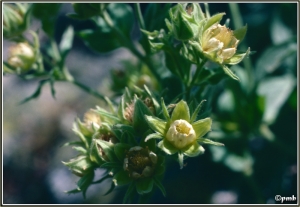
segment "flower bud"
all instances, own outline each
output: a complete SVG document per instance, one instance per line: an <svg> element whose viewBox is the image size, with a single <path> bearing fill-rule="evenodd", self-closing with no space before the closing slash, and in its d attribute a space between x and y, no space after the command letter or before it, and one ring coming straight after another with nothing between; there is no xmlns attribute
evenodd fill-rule
<svg viewBox="0 0 300 207"><path fill-rule="evenodd" d="M184 120L180 119L173 122L168 130L167 135L166 133L166 138L172 145L178 149L181 149L193 143L196 139L196 134L191 124Z"/></svg>
<svg viewBox="0 0 300 207"><path fill-rule="evenodd" d="M95 139L97 139L102 140L111 144L114 144L118 142L117 138L115 136L112 132L108 131L105 131L101 130L92 137ZM102 147L97 142L96 147L98 151L99 156L100 155L102 159L108 162L109 161L110 161L108 157Z"/></svg>
<svg viewBox="0 0 300 207"><path fill-rule="evenodd" d="M171 21L170 23L166 18L166 24L171 33L172 34L173 34L175 38L179 40L184 41L191 39L196 36L198 29L198 24L204 17L204 15L199 5L200 4L192 3L180 3L170 9L169 13Z"/></svg>
<svg viewBox="0 0 300 207"><path fill-rule="evenodd" d="M222 26L219 24L214 24L204 32L200 43L202 46L203 51L204 55L211 59L212 59L221 64L225 61L231 58L236 52L237 46L239 42L239 40L234 36L233 31L226 27L227 26Z"/></svg>
<svg viewBox="0 0 300 207"><path fill-rule="evenodd" d="M8 3L4 3L3 6L3 34L4 38L12 38L20 35L28 28L29 24L29 8L27 4L21 3L12 4Z"/></svg>
<svg viewBox="0 0 300 207"><path fill-rule="evenodd" d="M133 178L133 179L137 179L145 177L151 177L155 169L157 161L157 155L154 153L148 150L148 148L143 148L139 146L137 146L135 147L130 148L124 160L124 162L123 166L124 170L129 172L129 176Z"/></svg>
<svg viewBox="0 0 300 207"><path fill-rule="evenodd" d="M12 67L16 69L20 68L22 70L20 71L25 71L29 70L32 66L36 59L36 56L33 47L31 46L26 42L22 42L20 43L19 43L10 47L9 49L9 53L8 64Z"/></svg>

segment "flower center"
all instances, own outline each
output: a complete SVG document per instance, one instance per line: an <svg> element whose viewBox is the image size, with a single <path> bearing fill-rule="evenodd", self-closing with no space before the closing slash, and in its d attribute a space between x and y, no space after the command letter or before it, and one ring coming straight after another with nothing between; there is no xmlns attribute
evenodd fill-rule
<svg viewBox="0 0 300 207"><path fill-rule="evenodd" d="M180 119L181 120L177 120L172 123L166 135L166 139L175 147L178 149L181 149L193 143L196 139L196 135L194 130L191 124L184 120Z"/></svg>

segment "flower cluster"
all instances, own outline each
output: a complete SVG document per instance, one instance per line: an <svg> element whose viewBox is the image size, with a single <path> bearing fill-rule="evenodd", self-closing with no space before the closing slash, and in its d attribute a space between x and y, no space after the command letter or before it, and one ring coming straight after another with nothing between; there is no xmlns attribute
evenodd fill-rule
<svg viewBox="0 0 300 207"><path fill-rule="evenodd" d="M203 137L211 128L212 120L208 118L196 120L202 104L201 102L191 116L189 108L186 102L182 100L176 104L172 112L168 111L167 107L162 98L160 104L145 85L143 90L139 89L136 94L128 91L123 95L119 106L114 106L108 98L107 100L111 110L108 111L98 106L94 109L90 109L84 116L83 122L77 119L73 130L80 137L80 142L75 142L67 143L67 145L74 145L74 149L78 151L78 156L67 162L62 162L76 175L82 177L78 182L78 188L68 192L70 193L83 191L84 196L88 187L93 181L95 168L107 169L107 174L102 180L111 177L112 181L113 187L127 184L131 186L136 186L136 191L140 194L150 193L155 184L164 194L165 191L160 181L165 170L164 155L170 155L178 153L178 161L182 169L184 156L193 157L204 153L204 149L201 144L206 144L223 145L219 143L203 138ZM157 143L154 138L158 138L163 140Z"/></svg>

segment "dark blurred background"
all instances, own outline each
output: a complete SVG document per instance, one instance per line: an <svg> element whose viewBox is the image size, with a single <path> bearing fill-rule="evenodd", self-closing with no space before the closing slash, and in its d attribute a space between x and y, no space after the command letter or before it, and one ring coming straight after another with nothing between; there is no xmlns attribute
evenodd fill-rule
<svg viewBox="0 0 300 207"><path fill-rule="evenodd" d="M187 166L181 170L176 162L167 159L167 172L163 182L168 196L163 197L157 189L149 202L166 204L187 203L223 204L228 203L250 204L255 203L277 203L274 199L275 195L298 197L297 188L297 65L297 3L240 3L239 7L243 23L248 25L248 31L243 44L256 52L249 57L256 88L251 92L247 91L247 86L227 80L215 85L211 108L212 115L215 119L213 129L209 137L225 143L225 148L213 147L205 147L206 151L204 155L186 160ZM40 97L22 105L18 103L33 93L39 81L25 81L13 75L3 76L3 204L39 204L80 203L84 204L99 203L120 203L127 187L117 188L110 195L102 196L110 187L109 181L88 188L86 200L81 194L68 195L63 192L74 188L78 179L60 162L69 160L76 153L69 147L61 147L64 143L77 139L72 130L72 123L76 117L81 118L87 110L104 103L67 83L55 83L56 99L52 98L49 86L45 86ZM71 73L79 80L109 96L109 69L121 67L121 60L137 60L125 49L121 48L106 54L99 54L88 49L80 39L75 37L73 47L66 61ZM76 31L89 26L89 21L76 21L65 16L73 11L71 4L61 4L59 13L56 17L55 38L59 41L63 32L68 25L73 25ZM225 18L231 19L229 27L233 29L231 12L228 4L212 3L209 6L211 14L226 12ZM242 62L236 68L237 73L247 81L248 74L239 69L244 67ZM264 107L252 109L253 103L259 101L258 97L264 97ZM7 57L5 50L12 44L4 40L3 51L4 61ZM136 25L131 36L137 40L140 34ZM40 28L40 22L33 18L32 29ZM40 31L41 45L48 40L44 34ZM143 3L141 12L145 13L149 4ZM96 179L101 177L102 171L96 170ZM234 88L239 88L239 97L232 97L237 93Z"/></svg>

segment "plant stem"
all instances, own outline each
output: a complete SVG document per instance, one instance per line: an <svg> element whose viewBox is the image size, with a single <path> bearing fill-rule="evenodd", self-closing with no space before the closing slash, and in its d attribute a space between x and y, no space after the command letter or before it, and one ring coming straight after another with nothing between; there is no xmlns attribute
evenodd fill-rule
<svg viewBox="0 0 300 207"><path fill-rule="evenodd" d="M204 65L207 61L207 59L203 59L202 61L197 68L195 73L193 77L189 86L192 87L195 82L198 78L199 75L202 70Z"/></svg>
<svg viewBox="0 0 300 207"><path fill-rule="evenodd" d="M145 25L143 17L141 11L140 5L139 3L135 3L134 6L136 12L137 18L138 16L138 21L141 29L145 29Z"/></svg>
<svg viewBox="0 0 300 207"><path fill-rule="evenodd" d="M207 59L203 59L200 64L199 64L193 77L192 78L191 82L190 83L189 85L187 82L186 89L187 91L186 98L188 102L188 98L189 100L191 94L191 90L194 85L195 81L197 80L199 75L202 70L204 65L207 61Z"/></svg>

